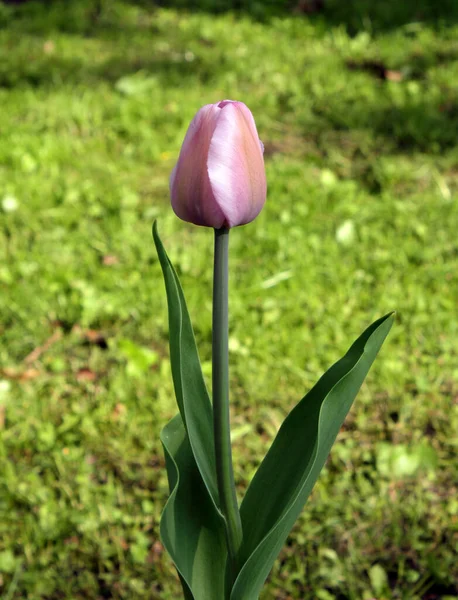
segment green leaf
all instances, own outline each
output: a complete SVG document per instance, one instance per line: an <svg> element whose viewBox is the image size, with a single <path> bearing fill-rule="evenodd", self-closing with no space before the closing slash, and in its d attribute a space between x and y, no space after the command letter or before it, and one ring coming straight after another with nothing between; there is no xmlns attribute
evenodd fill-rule
<svg viewBox="0 0 458 600"><path fill-rule="evenodd" d="M180 576L186 600L224 600L224 588L227 554L224 523L210 496L197 466L181 416L177 415L163 429L161 439L164 449L168 479L171 493L162 514L160 528L161 537L165 547L174 561Z"/></svg>
<svg viewBox="0 0 458 600"><path fill-rule="evenodd" d="M375 564L370 568L369 572L369 576L371 584L373 590L376 595L383 595L384 592L389 589L388 578L386 572L381 565Z"/></svg>
<svg viewBox="0 0 458 600"><path fill-rule="evenodd" d="M134 377L138 377L143 376L146 371L158 361L158 354L149 348L140 346L128 339L121 339L118 343L118 348L120 353L127 361L127 375Z"/></svg>
<svg viewBox="0 0 458 600"><path fill-rule="evenodd" d="M325 462L341 426L364 379L392 325L393 315L389 314L372 324L351 347L345 356L330 368L285 419L271 447L250 484L241 507L241 514L244 536L241 554L242 567L231 593L230 600L253 600L258 597L263 584L269 573L273 564L307 499Z"/></svg>
<svg viewBox="0 0 458 600"><path fill-rule="evenodd" d="M376 462L377 470L383 477L387 477L393 479L415 476L419 470L424 470L432 473L437 469L438 457L436 451L426 442L422 442L418 444L411 444L408 446L404 444L399 444L395 445L387 443L381 443L377 445L376 452Z"/></svg>
<svg viewBox="0 0 458 600"><path fill-rule="evenodd" d="M219 508L219 501L216 475L212 407L203 377L199 358L192 327L183 292L177 275L163 246L157 231L157 222L153 226L153 236L163 272L167 295L169 315L169 329L171 368L177 402L183 422L187 432L196 463L215 506Z"/></svg>

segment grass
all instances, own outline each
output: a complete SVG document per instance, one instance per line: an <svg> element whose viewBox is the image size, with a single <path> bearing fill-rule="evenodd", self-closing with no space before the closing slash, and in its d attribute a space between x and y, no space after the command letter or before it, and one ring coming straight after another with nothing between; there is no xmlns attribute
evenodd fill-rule
<svg viewBox="0 0 458 600"><path fill-rule="evenodd" d="M253 111L265 146L269 192L267 206L256 222L231 233L231 376L236 476L241 495L285 415L324 370L337 359L370 321L394 308L399 313L396 324L341 433L327 465L267 584L262 599L421 599L458 598L458 503L457 499L458 355L458 206L458 22L455 8L422 12L428 3L383 3L393 11L377 9L365 0L354 0L350 12L331 0L322 14L294 15L287 9L260 12L261 3L250 3L250 11L216 13L114 1L101 3L77 2L0 6L0 459L0 593L4 599L178 599L180 585L158 538L158 522L168 491L158 431L176 411L168 355L165 293L151 235L151 222L157 217L161 235L182 279L207 378L210 373L211 231L186 225L174 217L168 202L168 178L190 119L201 105L224 98L243 99Z"/></svg>

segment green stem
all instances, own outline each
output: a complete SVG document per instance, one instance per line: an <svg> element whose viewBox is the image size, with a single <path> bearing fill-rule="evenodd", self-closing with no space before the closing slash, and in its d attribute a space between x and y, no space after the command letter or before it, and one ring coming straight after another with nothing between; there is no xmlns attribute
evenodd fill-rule
<svg viewBox="0 0 458 600"><path fill-rule="evenodd" d="M228 337L228 254L229 228L215 229L213 297L213 320L212 365L213 412L217 479L220 502L220 507L226 521L228 548L232 569L232 580L237 574L237 559L242 539L242 529L234 482L230 430L229 394Z"/></svg>

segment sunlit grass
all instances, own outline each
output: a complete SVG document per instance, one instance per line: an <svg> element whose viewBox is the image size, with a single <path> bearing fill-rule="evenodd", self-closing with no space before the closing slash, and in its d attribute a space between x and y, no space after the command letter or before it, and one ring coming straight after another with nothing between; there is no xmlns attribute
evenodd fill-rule
<svg viewBox="0 0 458 600"><path fill-rule="evenodd" d="M415 26L386 27L386 20L352 22L349 33L338 21L339 11L309 16L280 14L263 21L249 16L134 7L121 2L103 3L100 15L88 2L43 7L35 3L0 10L0 429L0 591L9 599L179 598L179 586L171 564L158 541L158 521L168 492L158 431L175 412L168 357L165 294L151 236L151 222L157 217L161 236L183 282L207 377L210 357L211 232L177 221L168 204L168 178L190 119L201 105L224 98L241 99L253 110L265 146L269 190L267 206L257 221L231 233L231 370L236 472L241 494L287 411L372 320L395 308L399 316L390 337L360 394L315 491L274 570L263 598L298 599L441 598L458 594L456 565L458 380L457 129L458 26L417 19Z"/></svg>

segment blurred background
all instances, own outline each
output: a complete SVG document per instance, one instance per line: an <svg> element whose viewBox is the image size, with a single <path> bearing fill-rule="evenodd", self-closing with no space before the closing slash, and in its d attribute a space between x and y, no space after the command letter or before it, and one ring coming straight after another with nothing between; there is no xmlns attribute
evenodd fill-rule
<svg viewBox="0 0 458 600"><path fill-rule="evenodd" d="M254 223L231 232L230 342L235 471L240 497L288 411L372 320L395 308L398 319L344 426L321 477L271 575L261 599L458 599L458 477L457 454L458 406L458 3L454 0L245 0L144 1L112 0L0 2L0 597L5 600L179 599L178 578L159 541L158 522L168 491L158 432L176 412L170 373L165 292L150 230L154 219L184 285L206 376L210 376L211 271L212 231L179 222L169 206L168 179L190 120L201 105L227 98L244 101L254 114L265 149L269 193L266 208Z"/></svg>

